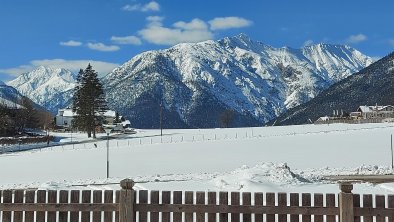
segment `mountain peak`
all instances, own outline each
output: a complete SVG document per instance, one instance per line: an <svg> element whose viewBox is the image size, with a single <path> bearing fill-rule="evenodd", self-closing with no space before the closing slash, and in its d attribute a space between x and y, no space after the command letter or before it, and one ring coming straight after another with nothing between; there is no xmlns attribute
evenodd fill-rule
<svg viewBox="0 0 394 222"><path fill-rule="evenodd" d="M28 95L31 100L40 105L45 107L49 110L55 112L57 108L63 108L69 100L71 93L70 93L75 86L76 79L76 75L69 70L61 68L57 68L41 66L37 66L34 70L22 74L15 79L8 82L8 85L12 86L25 95ZM63 94L67 92L66 96Z"/></svg>

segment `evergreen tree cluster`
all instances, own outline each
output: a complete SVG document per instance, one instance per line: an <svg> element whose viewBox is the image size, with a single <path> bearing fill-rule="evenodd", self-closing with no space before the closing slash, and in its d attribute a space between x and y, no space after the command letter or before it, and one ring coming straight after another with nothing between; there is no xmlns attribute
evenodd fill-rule
<svg viewBox="0 0 394 222"><path fill-rule="evenodd" d="M107 109L102 83L99 80L97 72L93 69L90 63L85 70L80 70L77 77L77 85L74 90L73 105L73 110L76 114L73 125L79 129L79 130L86 131L89 137L96 138L96 127L102 125L104 120L102 115Z"/></svg>

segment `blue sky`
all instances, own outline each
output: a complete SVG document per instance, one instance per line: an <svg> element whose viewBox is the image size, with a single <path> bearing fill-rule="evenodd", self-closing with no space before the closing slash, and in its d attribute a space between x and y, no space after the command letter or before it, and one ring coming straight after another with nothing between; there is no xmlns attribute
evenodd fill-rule
<svg viewBox="0 0 394 222"><path fill-rule="evenodd" d="M0 80L7 81L24 72L29 71L40 65L73 69L85 68L89 61L93 63L94 68L102 74L125 62L137 54L147 50L167 48L179 42L195 42L210 39L218 39L243 33L254 39L276 47L289 46L297 49L308 44L323 42L337 44L347 44L372 57L383 57L394 50L394 32L392 21L394 1L385 0L377 2L364 0L299 1L289 0L266 1L262 0L154 0L30 0L0 0Z"/></svg>

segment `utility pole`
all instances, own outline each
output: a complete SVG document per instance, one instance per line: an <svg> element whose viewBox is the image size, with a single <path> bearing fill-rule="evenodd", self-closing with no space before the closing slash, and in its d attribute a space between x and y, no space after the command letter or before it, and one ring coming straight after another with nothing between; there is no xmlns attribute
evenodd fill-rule
<svg viewBox="0 0 394 222"><path fill-rule="evenodd" d="M393 154L393 136L391 133L391 161L392 159L391 164L391 168L393 171L394 167L394 161L393 157L394 159Z"/></svg>
<svg viewBox="0 0 394 222"><path fill-rule="evenodd" d="M162 138L163 132L162 134L163 128L163 100L164 92L163 94L164 88L163 80L162 76L160 76L161 86L161 94L160 109L160 130L161 134L160 134Z"/></svg>
<svg viewBox="0 0 394 222"><path fill-rule="evenodd" d="M162 103L161 101L160 108L160 124L161 136L162 138L162 130L163 132L162 127L162 116L163 118L162 110L163 108L162 107Z"/></svg>

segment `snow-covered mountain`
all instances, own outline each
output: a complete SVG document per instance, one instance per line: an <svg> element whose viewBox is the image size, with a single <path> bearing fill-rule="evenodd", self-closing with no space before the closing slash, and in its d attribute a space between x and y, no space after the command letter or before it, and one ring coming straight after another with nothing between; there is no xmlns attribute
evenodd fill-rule
<svg viewBox="0 0 394 222"><path fill-rule="evenodd" d="M14 88L5 84L4 82L0 81L0 105L3 105L9 107L13 107L18 108L21 106L19 105L18 104L21 99L22 99L22 95Z"/></svg>
<svg viewBox="0 0 394 222"><path fill-rule="evenodd" d="M322 116L328 116L332 115L332 110L341 110L347 113L353 112L357 110L359 106L366 105L390 105L394 104L394 52L349 77L340 81L323 92L308 102L296 107L281 115L274 121L276 125L285 125L304 124L317 119Z"/></svg>
<svg viewBox="0 0 394 222"><path fill-rule="evenodd" d="M260 125L274 118L288 109L308 101L337 81L343 79L369 65L373 62L371 58L350 47L341 45L319 44L308 46L301 49L295 49L287 47L277 48L252 40L246 35L242 34L237 36L223 39L218 41L207 41L199 43L190 43L180 44L165 50L145 52L136 56L104 77L105 90L110 107L131 119L136 127L158 127L160 104L164 107L164 127L217 127L226 110L232 110L233 126Z"/></svg>
<svg viewBox="0 0 394 222"><path fill-rule="evenodd" d="M6 83L9 85L14 87L21 93L29 98L36 103L46 108L50 111L54 113L60 108L63 108L68 105L72 96L75 85L76 79L76 75L70 71L65 69L57 69L46 67L41 66L36 69L30 72L22 74L15 79Z"/></svg>

